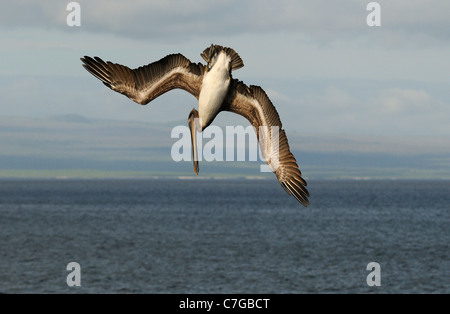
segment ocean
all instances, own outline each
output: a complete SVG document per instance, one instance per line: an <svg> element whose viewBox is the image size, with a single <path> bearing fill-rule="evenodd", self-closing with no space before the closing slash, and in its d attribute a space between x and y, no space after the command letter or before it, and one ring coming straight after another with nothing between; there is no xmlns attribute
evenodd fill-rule
<svg viewBox="0 0 450 314"><path fill-rule="evenodd" d="M450 231L450 181L310 181L308 187L311 194L311 205L305 209L274 180L218 179L189 180L169 179L76 180L72 179L0 180L0 293L264 293L287 294L310 293L450 293ZM69 286L68 278L78 278L81 286ZM72 262L78 263L80 269L66 268ZM371 262L378 263L378 269L368 268ZM377 277L378 285L369 285Z"/></svg>

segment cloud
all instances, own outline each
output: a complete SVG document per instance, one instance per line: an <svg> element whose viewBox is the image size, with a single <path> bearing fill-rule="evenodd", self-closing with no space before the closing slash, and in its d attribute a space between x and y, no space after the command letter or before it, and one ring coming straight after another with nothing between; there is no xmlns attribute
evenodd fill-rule
<svg viewBox="0 0 450 314"><path fill-rule="evenodd" d="M450 127L448 123L448 116L450 116L450 106L439 99L435 98L424 90L403 89L399 88L392 88L380 92L378 96L372 99L368 102L372 109L371 114L378 119L381 127L386 127L390 129L392 134L396 133L417 135L444 134L450 133Z"/></svg>
<svg viewBox="0 0 450 314"><path fill-rule="evenodd" d="M422 90L417 90L395 88L382 91L378 97L371 101L374 104L379 104L378 109L385 114L392 115L397 115L395 116L406 114L423 115L430 111L436 111L435 107L442 107L440 102L438 100L434 100L429 94Z"/></svg>
<svg viewBox="0 0 450 314"><path fill-rule="evenodd" d="M416 0L380 1L382 26L376 29L366 25L366 18L369 13L366 9L367 2L358 0L337 1L309 0L300 1L278 0L240 1L236 0L218 1L195 0L157 1L145 1L141 0L130 2L115 0L104 0L90 1L84 0L79 2L81 6L82 22L82 31L104 33L150 40L175 41L204 37L233 36L244 34L278 33L303 34L315 40L324 41L361 38L387 45L396 45L400 43L417 46L424 43L447 44L450 38L450 21L447 16L450 11L450 3L445 0L436 0L431 3ZM7 28L37 27L70 31L66 24L67 3L56 0L38 1L26 0L3 3L0 15L0 25Z"/></svg>
<svg viewBox="0 0 450 314"><path fill-rule="evenodd" d="M366 26L366 1L355 0L341 1L215 1L198 0L158 1L81 1L82 26L78 29L66 26L67 2L54 0L42 1L21 0L3 3L0 13L0 33L4 47L2 57L7 61L2 65L0 114L34 116L42 117L58 114L74 113L96 118L166 121L168 115L179 114L174 120L187 118L184 108L196 105L196 99L182 91L168 93L143 109L122 96L107 89L81 67L79 56L98 55L105 59L135 67L157 60L167 54L179 51L195 62L201 61L199 52L212 42L233 46L247 65L233 76L249 84L262 85L275 104L287 129L321 133L361 133L370 134L417 133L442 134L450 131L446 117L450 116L448 89L450 64L445 61L450 50L450 19L446 16L450 10L450 1L433 1L433 6L424 1L380 1L382 26L376 29Z"/></svg>
<svg viewBox="0 0 450 314"><path fill-rule="evenodd" d="M422 89L396 88L381 89L360 93L356 93L350 89L335 85L317 86L302 96L296 97L293 91L288 98L297 100L287 102L283 100L289 96L277 97L277 108L284 126L288 129L296 130L306 134L342 134L365 135L399 135L424 136L448 134L450 130L448 119L450 115L450 105Z"/></svg>

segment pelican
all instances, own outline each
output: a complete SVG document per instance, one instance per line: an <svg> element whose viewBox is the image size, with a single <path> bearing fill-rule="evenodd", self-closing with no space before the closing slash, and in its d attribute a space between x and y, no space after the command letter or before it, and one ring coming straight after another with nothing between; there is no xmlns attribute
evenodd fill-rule
<svg viewBox="0 0 450 314"><path fill-rule="evenodd" d="M254 85L247 86L241 81L232 78L232 72L243 67L243 62L239 55L231 48L213 44L204 50L200 55L206 61L206 65L199 63L195 64L181 54L171 54L153 63L133 69L117 63L105 62L99 57L92 58L87 56L81 59L84 68L111 89L126 96L138 104L145 105L161 95L173 89L182 89L193 95L198 101L198 110L192 109L188 116L188 123L191 135L194 170L197 175L199 171L196 142L196 132L205 130L221 111L229 111L245 117L254 127L264 159L276 176L279 182L288 194L293 195L304 207L309 204L307 182L303 179L295 158L290 150L285 132L276 109L262 88ZM278 134L274 133L273 127L278 127ZM272 145L274 141L278 139L278 145Z"/></svg>

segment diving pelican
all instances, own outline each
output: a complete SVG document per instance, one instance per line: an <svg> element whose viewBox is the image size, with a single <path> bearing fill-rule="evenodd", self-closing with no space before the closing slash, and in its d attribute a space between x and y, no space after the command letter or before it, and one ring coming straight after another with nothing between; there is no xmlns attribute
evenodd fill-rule
<svg viewBox="0 0 450 314"><path fill-rule="evenodd" d="M252 85L248 86L236 79L232 79L232 72L244 66L243 62L239 55L231 48L215 45L211 45L202 52L201 56L207 64L193 63L181 54L171 54L157 61L135 69L120 64L109 62L105 62L97 56L93 58L86 56L81 59L84 68L111 89L124 95L139 104L145 105L161 95L173 89L182 89L188 92L198 99L198 112L195 108L189 113L188 122L191 134L194 168L196 175L199 170L196 143L196 131L203 131L210 125L219 112L226 111L238 114L246 118L254 128L265 160L283 188L305 206L309 204L309 193L306 187L307 183L302 177L295 158L290 151L287 138L277 111L264 91L261 87ZM278 145L271 144L278 139ZM279 130L276 135L273 130Z"/></svg>

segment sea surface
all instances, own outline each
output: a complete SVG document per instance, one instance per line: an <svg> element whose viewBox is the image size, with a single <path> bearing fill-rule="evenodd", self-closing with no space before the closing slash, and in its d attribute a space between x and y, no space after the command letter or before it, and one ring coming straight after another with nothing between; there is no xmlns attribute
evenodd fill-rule
<svg viewBox="0 0 450 314"><path fill-rule="evenodd" d="M0 180L0 293L299 293L450 293L450 181L310 181L308 187L311 194L311 205L305 209L274 180L216 180L144 179L114 180ZM73 278L75 268L65 269L71 261L80 264L80 286L68 286L67 277ZM368 286L367 278L379 278L381 286ZM374 274L375 268L366 268L371 261L379 264L379 272Z"/></svg>

